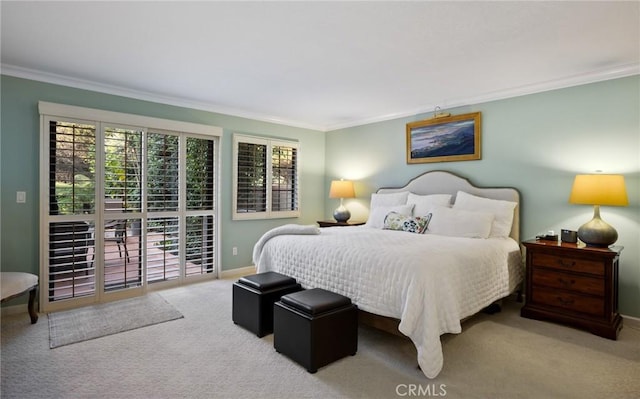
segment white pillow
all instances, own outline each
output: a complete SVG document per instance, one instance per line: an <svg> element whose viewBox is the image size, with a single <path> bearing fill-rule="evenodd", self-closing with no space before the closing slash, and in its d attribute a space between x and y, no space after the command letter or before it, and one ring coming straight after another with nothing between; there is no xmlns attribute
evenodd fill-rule
<svg viewBox="0 0 640 399"><path fill-rule="evenodd" d="M419 195L413 193L409 193L407 199L407 204L414 204L413 213L414 216L424 216L431 212L434 207L438 206L451 207L451 195L447 194Z"/></svg>
<svg viewBox="0 0 640 399"><path fill-rule="evenodd" d="M372 208L368 219L365 226L373 228L382 229L384 226L384 221L387 215L392 212L395 212L401 215L407 216L411 216L413 207L413 205L397 205L395 206L379 206Z"/></svg>
<svg viewBox="0 0 640 399"><path fill-rule="evenodd" d="M485 238L489 237L494 219L494 214L486 212L475 212L445 207L435 207L432 211L432 216L428 226L427 233L448 236L472 238Z"/></svg>
<svg viewBox="0 0 640 399"><path fill-rule="evenodd" d="M375 193L371 194L371 198L370 207L371 210L379 206L389 206L404 205L407 203L408 191L402 191L404 192L390 193Z"/></svg>
<svg viewBox="0 0 640 399"><path fill-rule="evenodd" d="M512 226L514 214L514 210L517 204L516 202L501 200L490 199L476 196L470 194L462 191L458 191L455 202L453 206L454 209L492 213L494 217L490 235L492 237L509 237Z"/></svg>

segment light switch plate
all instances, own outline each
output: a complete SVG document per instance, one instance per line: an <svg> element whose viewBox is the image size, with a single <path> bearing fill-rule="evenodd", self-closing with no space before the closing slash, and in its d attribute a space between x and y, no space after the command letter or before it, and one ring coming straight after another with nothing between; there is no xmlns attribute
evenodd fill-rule
<svg viewBox="0 0 640 399"><path fill-rule="evenodd" d="M24 191L17 191L16 196L16 202L19 203L26 203L26 192Z"/></svg>

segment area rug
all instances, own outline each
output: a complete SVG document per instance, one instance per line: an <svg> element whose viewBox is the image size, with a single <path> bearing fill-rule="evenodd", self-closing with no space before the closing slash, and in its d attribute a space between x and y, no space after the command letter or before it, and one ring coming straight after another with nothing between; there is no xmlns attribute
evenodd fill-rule
<svg viewBox="0 0 640 399"><path fill-rule="evenodd" d="M144 296L107 303L99 304L71 310L52 313L48 314L50 339L50 349L118 333L173 320L183 318L182 314L158 293L152 293Z"/></svg>

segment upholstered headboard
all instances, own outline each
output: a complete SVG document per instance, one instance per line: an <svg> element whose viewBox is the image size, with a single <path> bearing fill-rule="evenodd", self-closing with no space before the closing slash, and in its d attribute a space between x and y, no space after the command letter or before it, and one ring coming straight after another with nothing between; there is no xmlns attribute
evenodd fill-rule
<svg viewBox="0 0 640 399"><path fill-rule="evenodd" d="M381 188L376 192L381 193L390 193L404 191L409 191L418 195L441 194L451 194L453 203L458 191L464 191L470 194L487 198L515 202L518 204L514 210L514 217L510 237L519 242L520 228L519 220L520 208L520 195L517 189L509 187L498 188L490 187L487 188L474 186L470 181L453 173L444 171L429 171L409 181L404 187L392 188Z"/></svg>

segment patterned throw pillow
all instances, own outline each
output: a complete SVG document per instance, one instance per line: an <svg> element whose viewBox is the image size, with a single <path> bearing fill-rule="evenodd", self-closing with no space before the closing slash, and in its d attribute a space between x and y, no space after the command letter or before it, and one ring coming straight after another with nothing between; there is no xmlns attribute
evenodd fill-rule
<svg viewBox="0 0 640 399"><path fill-rule="evenodd" d="M424 216L407 216L395 212L391 212L385 217L384 224L384 229L404 231L408 232L421 234L426 231L431 217L431 213Z"/></svg>

